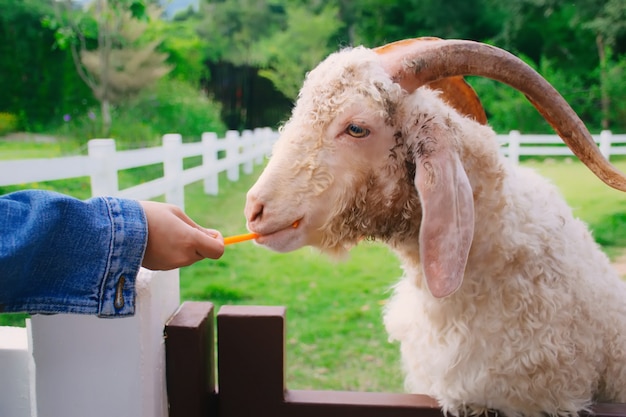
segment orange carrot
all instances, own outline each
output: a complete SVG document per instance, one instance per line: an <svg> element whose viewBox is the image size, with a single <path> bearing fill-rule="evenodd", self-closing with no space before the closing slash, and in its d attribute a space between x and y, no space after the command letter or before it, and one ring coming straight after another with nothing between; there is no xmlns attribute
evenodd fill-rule
<svg viewBox="0 0 626 417"><path fill-rule="evenodd" d="M245 233L247 234L236 235L224 238L224 244L227 245L241 242L254 239L260 236L259 234L255 233Z"/></svg>
<svg viewBox="0 0 626 417"><path fill-rule="evenodd" d="M227 245L241 242L258 238L260 235L256 233L245 233L247 234L233 235L235 236L225 237L224 240L224 244ZM297 221L292 224L292 228L297 228L299 223L299 221Z"/></svg>

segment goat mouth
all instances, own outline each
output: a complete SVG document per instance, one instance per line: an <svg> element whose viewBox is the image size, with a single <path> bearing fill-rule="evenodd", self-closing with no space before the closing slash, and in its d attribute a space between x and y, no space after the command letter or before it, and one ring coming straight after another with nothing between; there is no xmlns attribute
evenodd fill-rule
<svg viewBox="0 0 626 417"><path fill-rule="evenodd" d="M261 245L270 247L272 249L280 251L289 250L294 250L291 247L296 239L296 237L301 234L296 232L296 230L301 227L302 217L287 226L268 232L259 231L260 236L255 239L256 243Z"/></svg>
<svg viewBox="0 0 626 417"><path fill-rule="evenodd" d="M282 232L289 231L293 229L297 229L302 221L302 218L299 219L293 222L288 226L277 229L274 231L267 233L260 233L260 237L267 237L275 235Z"/></svg>

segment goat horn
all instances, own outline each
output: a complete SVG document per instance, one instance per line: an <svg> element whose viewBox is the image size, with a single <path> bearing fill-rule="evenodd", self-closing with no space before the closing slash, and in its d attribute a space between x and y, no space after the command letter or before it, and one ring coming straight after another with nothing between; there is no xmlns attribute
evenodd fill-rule
<svg viewBox="0 0 626 417"><path fill-rule="evenodd" d="M477 42L461 40L443 40L435 38L419 38L394 42L377 49L377 53L384 54L385 58L383 65L388 73L406 90L411 91L419 87L444 78L466 75L484 76L507 84L523 93L549 123L578 158L597 176L608 185L622 191L626 191L626 177L609 162L603 156L585 125L566 101L542 76L521 60L508 52L493 46Z"/></svg>
<svg viewBox="0 0 626 417"><path fill-rule="evenodd" d="M432 82L428 85L433 89L441 91L441 97L450 105L462 114L473 117L478 122L482 124L487 124L487 116L478 96L472 87L466 82L462 76L457 76L438 80ZM376 48L373 50L383 56L389 51L395 49L390 45L396 45L405 42L433 40L442 40L438 38L425 38L420 38L397 42L392 44Z"/></svg>

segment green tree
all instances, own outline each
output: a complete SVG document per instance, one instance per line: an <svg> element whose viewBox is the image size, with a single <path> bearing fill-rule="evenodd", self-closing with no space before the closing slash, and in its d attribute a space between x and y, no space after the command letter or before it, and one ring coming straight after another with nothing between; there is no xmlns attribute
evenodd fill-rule
<svg viewBox="0 0 626 417"><path fill-rule="evenodd" d="M209 47L205 38L201 37L198 32L197 28L203 16L190 9L183 13L179 13L172 21L159 20L153 23L148 29L147 37L151 39L164 39L160 48L168 54L168 63L172 66L171 77L185 81L195 86L199 85L200 80L209 76L205 62L207 51Z"/></svg>
<svg viewBox="0 0 626 417"><path fill-rule="evenodd" d="M71 57L66 52L53 47L55 41L54 32L40 25L41 19L52 12L52 0L0 0L0 89L2 96L0 103L0 112L8 112L19 116L19 128L40 131L55 120L62 121L62 115L91 104L89 91L82 83L74 71L67 71L72 65Z"/></svg>
<svg viewBox="0 0 626 417"><path fill-rule="evenodd" d="M71 0L58 3L65 8L57 21L50 19L45 23L57 31L57 44L62 47L69 47L78 74L91 90L101 105L102 133L108 136L111 125L111 104L118 104L141 91L169 72L171 68L164 63L168 55L155 51L160 41L142 43L140 39L145 30L150 19L158 18L160 10L154 6L147 7L144 2L135 0L94 0L89 6L86 13L75 11Z"/></svg>
<svg viewBox="0 0 626 417"><path fill-rule="evenodd" d="M285 25L285 9L281 1L272 2L264 0L227 0L229 1L202 2L201 9L203 18L198 24L197 29L198 33L207 43L207 59L214 61L225 61L237 65L248 65L252 63L252 55L257 53L254 49L260 39L267 38Z"/></svg>
<svg viewBox="0 0 626 417"><path fill-rule="evenodd" d="M348 30L348 39L354 43L362 43L368 46L378 46L385 43L401 39L422 36L434 36L444 38L459 38L479 40L484 40L494 36L499 33L505 11L500 6L499 2L487 0L448 0L444 2L436 0L409 0L401 2L390 2L386 0L365 0L357 2L340 0L342 18L349 18L349 26L355 26Z"/></svg>
<svg viewBox="0 0 626 417"><path fill-rule="evenodd" d="M603 129L608 129L610 125L611 113L611 94L610 90L612 67L616 66L616 71L620 71L611 58L618 39L626 33L626 2L622 0L592 1L586 0L579 3L579 15L577 17L582 27L592 32L595 36L595 43L598 56L600 96L602 119L601 124Z"/></svg>
<svg viewBox="0 0 626 417"><path fill-rule="evenodd" d="M244 65L260 67L259 75L267 78L274 84L275 88L289 98L295 98L304 78L305 73L312 68L331 51L336 49L336 45L331 45L339 28L343 26L339 18L339 9L331 4L287 1L278 1L272 2L248 0L232 0L205 4L203 8L205 19L201 22L198 31L207 40L208 50L207 57L214 61L226 61L238 66Z"/></svg>
<svg viewBox="0 0 626 417"><path fill-rule="evenodd" d="M626 131L626 55L622 55L616 62L611 62L606 71L606 76L604 80L604 86L611 96L609 119L614 124L610 129L619 128L622 132Z"/></svg>
<svg viewBox="0 0 626 417"><path fill-rule="evenodd" d="M522 0L502 4L509 12L499 39L508 47L516 52L521 52L530 56L537 64L542 59L550 59L567 78L576 79L584 92L579 99L587 101L584 107L588 109L595 107L599 108L585 114L587 122L592 122L594 128L609 128L611 124L619 123L620 119L616 117L622 92L617 83L612 80L620 71L620 55L626 52L624 48L626 37L626 3L622 0L582 0L575 2L560 0Z"/></svg>
<svg viewBox="0 0 626 417"><path fill-rule="evenodd" d="M286 27L267 38L261 40L254 46L255 54L252 54L254 62L262 67L258 74L269 79L280 92L290 99L295 99L304 79L306 72L313 68L332 50L329 46L329 42L342 26L338 18L338 8L331 6L326 6L316 13L305 6L292 4L286 7Z"/></svg>

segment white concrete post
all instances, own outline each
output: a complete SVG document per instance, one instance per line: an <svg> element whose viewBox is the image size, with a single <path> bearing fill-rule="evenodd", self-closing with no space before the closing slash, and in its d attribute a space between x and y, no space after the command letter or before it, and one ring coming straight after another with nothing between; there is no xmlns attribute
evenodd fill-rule
<svg viewBox="0 0 626 417"><path fill-rule="evenodd" d="M602 130L600 136L600 150L602 154L603 154L605 158L609 159L611 154L612 138L612 132L608 130Z"/></svg>
<svg viewBox="0 0 626 417"><path fill-rule="evenodd" d="M88 153L91 163L91 182L92 196L115 195L119 192L117 169L115 158L116 148L114 139L93 139L88 142Z"/></svg>
<svg viewBox="0 0 626 417"><path fill-rule="evenodd" d="M253 153L254 155L256 145L254 136L251 130L244 130L242 133L242 140L244 148L244 154L246 155L246 159L243 166L243 170L245 174L251 174L253 171Z"/></svg>
<svg viewBox="0 0 626 417"><path fill-rule="evenodd" d="M202 143L203 145L202 160L203 169L209 172L204 181L204 193L211 195L217 195L219 191L219 177L216 166L218 161L217 144L218 137L216 133L212 132L206 132L202 134Z"/></svg>
<svg viewBox="0 0 626 417"><path fill-rule="evenodd" d="M26 328L12 327L0 327L0 363L2 367L0 374L0 416L21 417L32 417L31 410L34 410L34 395L31 391L31 381L34 381L34 369L32 365L32 358L29 351L28 334Z"/></svg>
<svg viewBox="0 0 626 417"><path fill-rule="evenodd" d="M240 162L239 143L239 134L237 131L229 130L226 134L226 142L227 140L226 149L226 157L230 167L227 170L227 176L228 180L233 181L239 181L239 166Z"/></svg>
<svg viewBox="0 0 626 417"><path fill-rule="evenodd" d="M56 315L36 315L31 318L32 348L36 371L37 417L105 417L118 416L147 417L168 417L165 372L165 351L163 333L165 323L179 306L179 287L178 270L163 272L154 272L142 269L137 280L137 298L136 315L128 318L106 319L89 316L60 314Z"/></svg>
<svg viewBox="0 0 626 417"><path fill-rule="evenodd" d="M166 191L165 198L166 202L176 205L184 210L184 186L180 181L183 170L183 159L181 154L182 146L182 136L179 134L167 134L163 136L164 160L164 176L166 184Z"/></svg>
<svg viewBox="0 0 626 417"><path fill-rule="evenodd" d="M508 156L511 161L515 164L519 164L520 145L521 137L520 132L516 130L512 130L509 134L509 141L508 152L509 150Z"/></svg>

